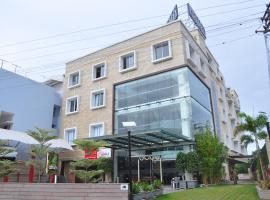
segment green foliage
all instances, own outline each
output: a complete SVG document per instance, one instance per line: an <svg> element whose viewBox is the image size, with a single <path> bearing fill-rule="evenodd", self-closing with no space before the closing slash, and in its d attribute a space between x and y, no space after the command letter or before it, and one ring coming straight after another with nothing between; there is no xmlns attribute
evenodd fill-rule
<svg viewBox="0 0 270 200"><path fill-rule="evenodd" d="M140 182L136 182L132 184L132 193L135 194L140 193L142 190Z"/></svg>
<svg viewBox="0 0 270 200"><path fill-rule="evenodd" d="M212 183L218 182L222 177L224 175L223 171L224 171L222 164L225 162L228 155L228 149L224 145L224 144L219 142L218 138L213 134L209 128L205 128L207 129L199 132L195 135L196 148L195 151L185 154L181 152L177 154L176 165L177 169L182 172L186 171L190 173L194 173L201 174L203 178L204 183L207 184L209 180Z"/></svg>
<svg viewBox="0 0 270 200"><path fill-rule="evenodd" d="M102 179L101 176L104 172L103 170L92 170L88 171L84 170L75 170L74 172L77 177L82 180L84 180L85 183L90 183L88 182L96 183L100 181Z"/></svg>
<svg viewBox="0 0 270 200"><path fill-rule="evenodd" d="M152 184L154 189L160 189L161 187L161 181L159 179L155 179L157 180L154 180Z"/></svg>
<svg viewBox="0 0 270 200"><path fill-rule="evenodd" d="M186 170L190 173L197 173L199 170L199 158L197 153L195 152L197 151L192 151L194 152L190 152L186 154Z"/></svg>
<svg viewBox="0 0 270 200"><path fill-rule="evenodd" d="M154 189L153 185L145 182L142 182L141 185L142 190L145 192L155 191L154 190Z"/></svg>
<svg viewBox="0 0 270 200"><path fill-rule="evenodd" d="M176 169L181 172L185 172L186 168L187 168L186 161L186 154L182 152L180 152L177 154L176 163Z"/></svg>
<svg viewBox="0 0 270 200"><path fill-rule="evenodd" d="M244 113L240 113L238 114L242 121L241 124L236 127L234 133L236 135L240 133L246 131L250 133L248 135L246 134L241 137L241 143L244 143L245 146L255 141L256 147L257 156L259 160L260 164L261 171L264 172L264 168L262 163L263 161L260 154L259 140L265 139L267 137L267 133L264 130L265 127L268 120L267 116L264 114L260 114L256 117L254 118ZM266 179L265 175L266 174L262 173L262 176L264 180Z"/></svg>
<svg viewBox="0 0 270 200"><path fill-rule="evenodd" d="M143 182L134 182L132 185L132 193L135 194L142 192L151 192L156 190L161 189L161 181L157 179L156 180L155 179L151 185L151 183Z"/></svg>
<svg viewBox="0 0 270 200"><path fill-rule="evenodd" d="M27 134L35 139L42 145L44 145L47 141L57 138L54 136L50 136L50 132L51 133L55 132L52 130L48 130L36 127L35 128L34 130L29 130L28 129Z"/></svg>
<svg viewBox="0 0 270 200"><path fill-rule="evenodd" d="M242 143L246 146L245 147L249 146L247 145L250 144L254 142L254 140L251 135L242 135L240 139L241 143Z"/></svg>
<svg viewBox="0 0 270 200"><path fill-rule="evenodd" d="M107 146L107 143L103 141L86 140L84 139L77 139L73 141L74 144L78 146L81 150L85 151L86 149L90 152L89 153L95 150L97 150L101 147Z"/></svg>
<svg viewBox="0 0 270 200"><path fill-rule="evenodd" d="M8 176L9 174L15 172L13 171L17 171L16 170L14 166L14 162L13 162L9 160L1 160L0 163L0 177Z"/></svg>
<svg viewBox="0 0 270 200"><path fill-rule="evenodd" d="M3 140L0 140L0 156L2 157L6 155L15 151L15 149L11 147L9 147L5 144L7 144L7 142Z"/></svg>
<svg viewBox="0 0 270 200"><path fill-rule="evenodd" d="M35 129L33 130L29 130L28 129L27 134L37 140L40 144L38 145L33 145L31 149L31 154L34 159L27 161L26 164L27 166L33 165L36 169L37 170L39 175L37 176L39 177L38 182L42 181L41 180L41 175L45 172L46 166L46 157L49 150L50 145L44 144L49 141L56 138L55 136L50 136L49 134L53 132L53 131L35 127Z"/></svg>
<svg viewBox="0 0 270 200"><path fill-rule="evenodd" d="M239 164L235 164L235 169L238 174L248 173L249 164L245 163L237 163Z"/></svg>
<svg viewBox="0 0 270 200"><path fill-rule="evenodd" d="M209 129L204 132L199 132L199 133L195 135L196 148L196 152L198 157L200 168L200 172L203 178L203 183L207 184L209 180L212 184L218 181L222 178L222 168L223 170L222 164L225 162L228 155L228 150L224 145L224 144L219 142L218 138L217 138Z"/></svg>
<svg viewBox="0 0 270 200"><path fill-rule="evenodd" d="M185 190L180 192L175 192L163 195L163 196L157 198L156 200L260 200L256 191L256 189L255 185L251 184L235 185L231 185L225 184L227 185L208 186L210 187L198 188L189 190Z"/></svg>
<svg viewBox="0 0 270 200"><path fill-rule="evenodd" d="M82 159L71 163L71 168L74 173L75 173L76 177L87 183L92 182L99 182L104 174L104 173L111 172L112 168L112 160L110 159L104 158L101 158L97 159L93 159L95 160L87 159ZM101 141L86 140L82 139L78 139L73 142L82 150L86 149L91 152L92 151L97 150L101 147L107 146L106 145L106 143Z"/></svg>
<svg viewBox="0 0 270 200"><path fill-rule="evenodd" d="M101 169L102 170L106 173L112 172L113 164L112 159L106 158L99 158L97 164L97 169Z"/></svg>

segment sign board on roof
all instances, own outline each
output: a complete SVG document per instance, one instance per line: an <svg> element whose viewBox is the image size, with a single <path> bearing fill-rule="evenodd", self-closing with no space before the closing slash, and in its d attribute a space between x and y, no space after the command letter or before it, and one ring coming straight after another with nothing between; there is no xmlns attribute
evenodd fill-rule
<svg viewBox="0 0 270 200"><path fill-rule="evenodd" d="M167 23L169 23L178 19L178 8L177 4L176 4L173 9L167 21Z"/></svg>
<svg viewBox="0 0 270 200"><path fill-rule="evenodd" d="M203 36L205 40L206 38L206 34L204 26L203 26L195 12L189 3L187 4L188 14L189 16L192 20L198 29L201 33Z"/></svg>

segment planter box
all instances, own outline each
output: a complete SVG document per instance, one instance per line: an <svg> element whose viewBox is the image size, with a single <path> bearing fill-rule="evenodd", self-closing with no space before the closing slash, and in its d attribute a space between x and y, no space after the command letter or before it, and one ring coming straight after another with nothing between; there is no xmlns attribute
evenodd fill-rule
<svg viewBox="0 0 270 200"><path fill-rule="evenodd" d="M261 200L270 200L270 190L264 190L259 187L259 186L256 186L256 188L258 195Z"/></svg>
<svg viewBox="0 0 270 200"><path fill-rule="evenodd" d="M136 194L133 195L133 200L151 200L156 198L154 197L157 197L163 194L163 191L164 190L160 189L152 192L143 192Z"/></svg>

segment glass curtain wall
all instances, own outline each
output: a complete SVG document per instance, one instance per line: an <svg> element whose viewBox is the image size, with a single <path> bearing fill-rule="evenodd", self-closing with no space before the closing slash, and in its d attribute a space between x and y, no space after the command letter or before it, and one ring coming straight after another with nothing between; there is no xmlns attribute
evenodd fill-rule
<svg viewBox="0 0 270 200"><path fill-rule="evenodd" d="M200 127L207 122L212 124L211 108L209 91L203 83L186 67L185 67L140 79L115 86L115 116L114 133L119 134L126 133L126 131L122 126L122 121L135 121L137 125L134 131L139 132L159 130L167 130L173 133L183 135L192 138L193 134L193 131Z"/></svg>

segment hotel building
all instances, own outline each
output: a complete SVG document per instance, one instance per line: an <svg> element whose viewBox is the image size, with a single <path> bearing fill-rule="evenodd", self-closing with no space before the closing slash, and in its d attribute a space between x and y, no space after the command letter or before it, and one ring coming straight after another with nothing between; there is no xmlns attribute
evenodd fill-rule
<svg viewBox="0 0 270 200"><path fill-rule="evenodd" d="M59 137L65 138L70 144L75 138L103 139L113 146L112 154L114 161L113 180L125 181L127 174L127 163L126 154L127 140L126 129L122 126L122 122L129 121L135 121L137 126L132 129L133 169L137 174L137 159L143 157L151 155L162 159L162 165L154 161L149 166L149 162L141 162L141 176L160 176L157 169L161 166L165 184L169 182L172 177L176 176L175 163L176 154L180 151L186 152L192 151L194 143L194 133L209 126L218 137L230 150L230 155L241 155L246 154L246 148L242 146L238 137L234 138L233 131L239 120L236 113L240 110L240 103L236 92L232 89L226 87L224 78L215 59L206 44L203 36L198 29L188 30L181 20L177 20L155 29L123 41L67 63L64 82L62 112L62 125ZM71 160L84 156L83 152L76 151L71 153L64 153L59 157L62 161L63 174L65 174Z"/></svg>

